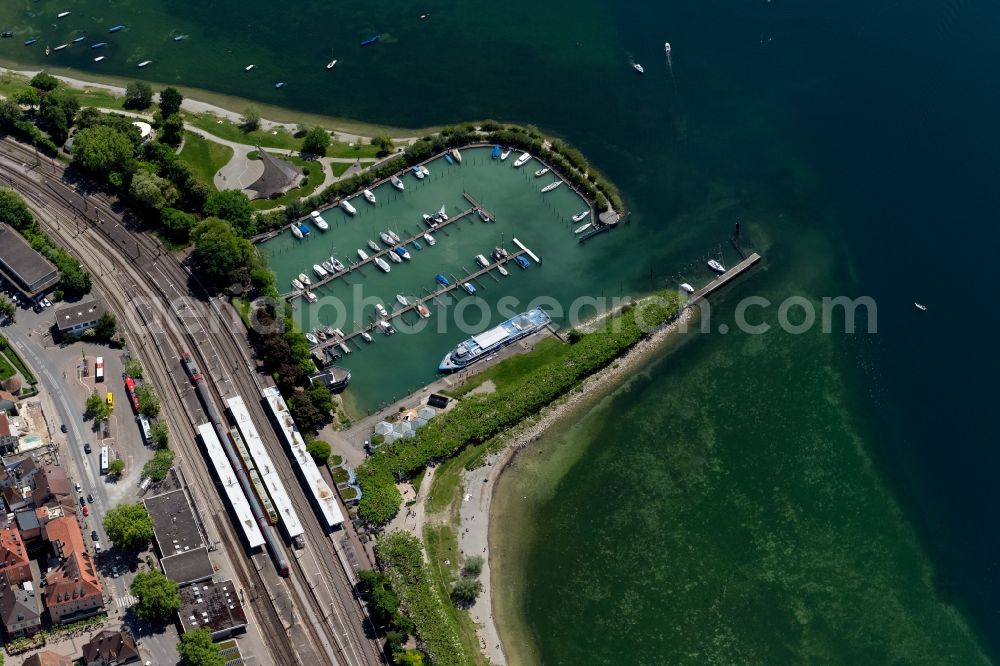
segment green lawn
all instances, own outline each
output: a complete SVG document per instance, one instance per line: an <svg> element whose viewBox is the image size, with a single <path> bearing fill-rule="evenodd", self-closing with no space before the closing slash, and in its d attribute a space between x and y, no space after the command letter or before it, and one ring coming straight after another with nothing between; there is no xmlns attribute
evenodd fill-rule
<svg viewBox="0 0 1000 666"><path fill-rule="evenodd" d="M15 369L7 360L2 353L0 356L0 381L4 381L15 374Z"/></svg>
<svg viewBox="0 0 1000 666"><path fill-rule="evenodd" d="M339 158L375 158L378 152L378 148L369 144L360 145L356 144L353 146L343 142L336 141L331 143L327 151L327 156Z"/></svg>
<svg viewBox="0 0 1000 666"><path fill-rule="evenodd" d="M279 157L291 162L300 168L308 179L306 186L294 188L278 198L272 199L259 199L251 202L254 210L264 210L287 204L298 199L310 196L324 181L324 175L322 166L319 162L305 160L295 157Z"/></svg>
<svg viewBox="0 0 1000 666"><path fill-rule="evenodd" d="M266 147L286 149L296 149L300 147L301 141L284 129L269 131L258 130L251 132L244 132L239 125L229 120L222 119L212 113L193 114L185 113L185 120L196 127L224 139L235 142Z"/></svg>
<svg viewBox="0 0 1000 666"><path fill-rule="evenodd" d="M493 381L496 386L501 388L514 382L529 374L540 366L563 357L571 352L572 347L552 337L548 337L535 345L530 352L514 355L472 376L464 384L452 389L441 392L452 397L461 397L481 385L488 380Z"/></svg>
<svg viewBox="0 0 1000 666"><path fill-rule="evenodd" d="M229 147L207 140L200 136L191 132L185 132L185 139L184 146L179 156L183 162L187 164L201 181L214 189L214 174L233 157L233 149Z"/></svg>
<svg viewBox="0 0 1000 666"><path fill-rule="evenodd" d="M89 88L82 90L68 87L66 88L79 103L81 107L88 106L94 107L120 110L124 109L124 96L117 96L111 92L103 89Z"/></svg>

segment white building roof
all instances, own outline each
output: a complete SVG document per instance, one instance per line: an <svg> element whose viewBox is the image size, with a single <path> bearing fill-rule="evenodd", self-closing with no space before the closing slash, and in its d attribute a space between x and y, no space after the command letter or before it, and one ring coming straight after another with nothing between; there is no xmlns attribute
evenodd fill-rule
<svg viewBox="0 0 1000 666"><path fill-rule="evenodd" d="M302 535L304 530L277 470L255 426L243 400L239 395L227 400L229 411L249 450L252 458L289 538L294 538Z"/></svg>
<svg viewBox="0 0 1000 666"><path fill-rule="evenodd" d="M264 543L264 538L254 517L248 501L241 488L231 465L224 451L213 426L209 422L198 426L198 430L210 460L214 467L218 478L222 484L234 513L244 533L247 542L251 549L261 547Z"/></svg>

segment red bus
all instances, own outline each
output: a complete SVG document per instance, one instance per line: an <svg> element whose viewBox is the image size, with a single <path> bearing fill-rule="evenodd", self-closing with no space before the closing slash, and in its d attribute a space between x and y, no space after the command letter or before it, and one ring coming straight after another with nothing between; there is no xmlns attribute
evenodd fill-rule
<svg viewBox="0 0 1000 666"><path fill-rule="evenodd" d="M103 357L97 357L95 365L95 382L99 383L104 381L104 362Z"/></svg>
<svg viewBox="0 0 1000 666"><path fill-rule="evenodd" d="M131 403L135 411L138 412L139 408L137 398L135 391L135 384L134 380L130 377L126 376L125 381L125 386Z"/></svg>

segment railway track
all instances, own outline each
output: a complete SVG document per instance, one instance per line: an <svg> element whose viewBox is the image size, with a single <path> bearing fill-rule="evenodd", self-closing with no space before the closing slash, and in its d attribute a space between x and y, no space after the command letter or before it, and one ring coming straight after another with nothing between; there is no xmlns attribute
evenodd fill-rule
<svg viewBox="0 0 1000 666"><path fill-rule="evenodd" d="M196 400L180 407L180 397L191 390L183 373L178 378L177 351L187 348L201 356L202 367L209 371L213 386L229 383L229 393L237 393L232 381L221 372L221 358L234 356L216 349L212 336L197 328L178 332L177 325L189 326L183 311L196 305L169 278L181 282L187 272L152 239L129 229L133 221L121 216L114 203L100 194L86 198L57 179L60 165L52 165L52 179L23 166L33 158L30 151L5 141L0 156L8 165L7 181L32 203L46 229L68 247L73 248L83 264L106 287L112 309L120 314L133 338L141 330L155 340L157 366L153 374L170 379L177 394L162 391L171 416L168 422L202 487L215 485L200 460L191 423L177 418L182 413L201 414ZM338 624L346 630L341 634L330 623L330 612L322 605L312 584L323 571L319 568L315 553L307 552L317 569L307 573L299 557L293 554L300 577L288 585L301 606L306 606L305 621L280 620L278 609L286 610L283 601L259 592L276 582L263 580L271 565L265 556L254 556L256 576L251 573L231 533L227 518L215 511L214 518L245 589L251 590L251 605L263 621L259 623L274 651L274 663L321 663L317 655L325 653L327 663L370 664L372 654L361 651L358 632L352 632L346 605L321 574L317 579L327 587ZM274 627L282 627L292 632L304 632L315 651L292 661L292 638ZM172 294L147 270L145 280L135 267L144 253L153 263L151 267L161 271ZM126 254L126 261L108 264L107 247L94 246L94 239L104 237L120 254ZM315 521L306 520L312 544L329 544ZM160 319L151 304L172 301L171 316ZM296 501L296 509L305 514L312 513L308 501ZM243 375L243 391L259 394L256 379L249 388ZM345 572L334 566L340 580L351 588ZM147 303L137 305L135 295L144 293ZM157 267L154 257L170 259ZM215 350L212 357L202 352L207 346ZM98 229L100 237L88 232L88 228ZM214 321L210 316L198 317L204 322ZM268 422L259 431L271 432ZM249 360L245 368L253 372Z"/></svg>

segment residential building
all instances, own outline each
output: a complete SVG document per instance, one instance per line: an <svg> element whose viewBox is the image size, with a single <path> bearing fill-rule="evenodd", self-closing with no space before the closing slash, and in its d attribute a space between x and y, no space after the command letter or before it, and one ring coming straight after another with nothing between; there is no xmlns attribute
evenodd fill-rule
<svg viewBox="0 0 1000 666"><path fill-rule="evenodd" d="M41 603L31 581L20 584L15 584L9 581L6 575L0 574L0 619L6 636L8 640L37 633L41 628Z"/></svg>
<svg viewBox="0 0 1000 666"><path fill-rule="evenodd" d="M82 659L84 666L116 666L138 662L140 658L136 643L132 635L124 631L118 631L104 630L97 634L87 643L83 646Z"/></svg>
<svg viewBox="0 0 1000 666"><path fill-rule="evenodd" d="M53 623L70 622L99 613L105 608L101 581L92 557L88 550L76 519L70 516L62 516L51 520L43 528L52 546L57 565L46 574L45 604Z"/></svg>
<svg viewBox="0 0 1000 666"><path fill-rule="evenodd" d="M78 335L96 326L98 321L107 312L104 305L100 300L92 299L85 301L66 305L56 310L55 315L55 322L60 334Z"/></svg>
<svg viewBox="0 0 1000 666"><path fill-rule="evenodd" d="M49 650L45 650L35 653L29 656L22 662L24 666L74 666L73 660Z"/></svg>
<svg viewBox="0 0 1000 666"><path fill-rule="evenodd" d="M29 555L15 522L13 522L4 529L0 530L0 573L3 573L10 584L15 585L32 580Z"/></svg>
<svg viewBox="0 0 1000 666"><path fill-rule="evenodd" d="M5 455L17 451L18 441L17 429L13 428L9 418L6 412L0 411L0 455Z"/></svg>

